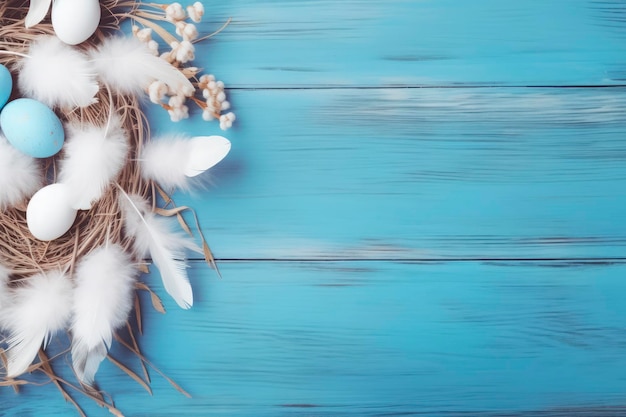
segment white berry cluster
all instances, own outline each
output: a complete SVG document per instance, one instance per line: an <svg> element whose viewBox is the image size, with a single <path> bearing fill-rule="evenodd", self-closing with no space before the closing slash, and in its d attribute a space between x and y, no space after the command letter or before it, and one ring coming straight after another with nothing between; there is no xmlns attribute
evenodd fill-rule
<svg viewBox="0 0 626 417"><path fill-rule="evenodd" d="M224 91L224 83L221 81L216 81L215 76L211 74L201 76L197 85L202 92L203 97L205 101L201 103L198 103L203 110L202 116L205 121L210 121L214 119L219 119L221 129L226 130L231 127L235 119L235 114L231 112L224 114L220 114L230 108L230 102L226 100L226 95Z"/></svg>
<svg viewBox="0 0 626 417"><path fill-rule="evenodd" d="M180 70L190 79L196 79L197 90L192 92L188 91L182 92L171 91L166 84L158 80L154 81L149 87L147 92L152 102L160 105L167 110L172 121L179 121L189 117L188 99L200 107L203 120L210 121L215 119L219 120L221 130L225 130L231 127L235 119L235 114L231 112L221 114L230 109L230 104L226 99L223 82L217 81L213 75L202 75L199 79L195 77L200 71L197 67L185 66L195 58L195 48L193 43L198 40L199 34L195 24L200 22L204 14L204 5L200 2L196 2L185 9L180 3L176 2L167 5L157 5L164 15L158 15L152 12L137 14L144 17L137 21L147 27L133 26L132 31L135 37L145 44L150 51ZM160 53L158 42L153 39L153 33L158 34L168 45L170 50ZM156 21L166 21L174 25L176 36L164 30ZM202 99L195 97L196 93L201 93Z"/></svg>
<svg viewBox="0 0 626 417"><path fill-rule="evenodd" d="M171 50L162 54L162 58L175 65L187 63L195 58L195 48L192 42L196 40L199 36L198 31L194 23L187 22L188 18L195 23L199 23L204 15L204 7L202 3L196 2L185 11L180 3L175 2L166 6L165 11L165 19L175 25L176 34L182 39L173 41L169 43Z"/></svg>
<svg viewBox="0 0 626 417"><path fill-rule="evenodd" d="M132 30L133 35L135 36L143 43L147 46L149 51L153 53L153 55L158 56L159 52L159 47L158 42L152 39L152 28L146 28L140 29L137 25L133 25Z"/></svg>

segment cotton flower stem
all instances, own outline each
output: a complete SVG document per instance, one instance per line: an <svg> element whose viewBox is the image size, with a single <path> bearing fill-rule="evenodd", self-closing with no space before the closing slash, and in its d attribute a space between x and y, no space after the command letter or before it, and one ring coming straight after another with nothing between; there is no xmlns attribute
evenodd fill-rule
<svg viewBox="0 0 626 417"><path fill-rule="evenodd" d="M190 97L190 99L194 102L203 110L207 108L207 106L205 102L195 97ZM217 112L213 112L212 114L215 119L219 119L221 115Z"/></svg>
<svg viewBox="0 0 626 417"><path fill-rule="evenodd" d="M125 16L154 30L166 43L170 44L178 40L175 37L162 27L154 22L148 19L143 18L132 14L126 14Z"/></svg>
<svg viewBox="0 0 626 417"><path fill-rule="evenodd" d="M196 103L200 108L204 109L207 107L205 102L195 97L190 97L190 99Z"/></svg>
<svg viewBox="0 0 626 417"><path fill-rule="evenodd" d="M157 9L164 10L166 9L168 5L166 4L148 3L142 3L142 6L146 6L151 7Z"/></svg>
<svg viewBox="0 0 626 417"><path fill-rule="evenodd" d="M141 10L136 8L137 4L137 2L133 0L134 1L123 1L118 3L117 6L118 7L132 8L135 7L134 11L135 10ZM150 7L154 9L164 10L167 8L167 4L147 3L141 3L141 7L142 6Z"/></svg>
<svg viewBox="0 0 626 417"><path fill-rule="evenodd" d="M166 21L166 18L162 15L145 11L139 10L132 15L136 17L140 17L153 20Z"/></svg>

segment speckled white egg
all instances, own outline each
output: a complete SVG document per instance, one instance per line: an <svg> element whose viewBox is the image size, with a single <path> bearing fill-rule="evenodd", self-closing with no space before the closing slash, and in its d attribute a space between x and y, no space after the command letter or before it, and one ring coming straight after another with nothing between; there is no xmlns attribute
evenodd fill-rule
<svg viewBox="0 0 626 417"><path fill-rule="evenodd" d="M28 98L21 98L8 102L0 114L0 127L6 138L15 148L30 156L37 158L45 158L56 154L62 148L65 137L61 121L51 109L41 102Z"/></svg>
<svg viewBox="0 0 626 417"><path fill-rule="evenodd" d="M101 10L99 0L55 0L52 5L51 20L55 33L60 40L71 45L76 45L81 43L88 39L96 30L99 24L101 16Z"/></svg>
<svg viewBox="0 0 626 417"><path fill-rule="evenodd" d="M64 184L58 183L56 184L51 184L42 188L33 195L28 205L26 215L28 229L36 239L44 241L50 241L58 238L65 234L72 226L78 212L70 206L71 194L68 186Z"/></svg>

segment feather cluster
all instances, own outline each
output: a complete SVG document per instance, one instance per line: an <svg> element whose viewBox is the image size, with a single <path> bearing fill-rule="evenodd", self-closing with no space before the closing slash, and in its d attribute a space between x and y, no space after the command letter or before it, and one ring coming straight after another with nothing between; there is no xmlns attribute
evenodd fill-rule
<svg viewBox="0 0 626 417"><path fill-rule="evenodd" d="M101 81L110 88L118 93L127 94L139 94L148 89L152 82L160 80L173 91L184 96L191 96L195 91L194 87L183 73L161 58L154 56L147 46L134 37L110 37L88 53Z"/></svg>
<svg viewBox="0 0 626 417"><path fill-rule="evenodd" d="M31 8L18 19L0 14L0 23L6 33L7 27L34 28L21 36L9 36L17 51L2 51L0 62L12 70L17 89L11 97L28 97L47 105L62 123L64 145L58 154L40 160L20 152L0 133L0 230L7 236L0 236L0 330L1 356L7 358L0 385L23 383L15 378L30 371L47 369L33 362L57 332L69 335L72 368L85 393L95 392L97 373L120 329L126 326L135 304L135 289L147 287L138 281L148 259L161 277L163 288L180 308L189 309L194 303L192 283L188 274L188 254L193 251L213 260L202 237L202 249L194 240L188 227L182 233L175 217L166 217L177 210L159 211L157 191L190 190L204 173L227 156L231 145L225 137L175 134L152 138L139 105L143 96L167 110L173 121L188 117L186 103L193 102L201 107L204 120L219 120L223 130L232 124L234 114L220 114L230 108L222 83L207 75L197 78L198 69L187 65L195 56L194 42L199 39L195 25L205 12L201 2L183 9L180 5L162 8L150 3L143 10L140 3L109 1L100 10L113 20L135 14L137 23L149 26L126 37L100 31L76 46L62 37L54 24L55 5L60 8L61 0L6 0L11 17L28 3ZM152 28L172 50L160 55L158 48L163 44L151 39ZM53 235L35 232L41 224L57 226ZM162 27L162 22L174 23L180 42ZM118 16L109 16L122 6L132 6ZM52 6L52 23L44 19ZM115 406L99 399L112 412ZM34 216L37 206L45 216ZM15 142L5 127L6 136Z"/></svg>
<svg viewBox="0 0 626 417"><path fill-rule="evenodd" d="M135 37L112 36L105 39L97 47L91 48L85 53L61 41L56 36L42 35L35 39L30 45L27 56L20 61L17 67L19 72L18 85L23 95L37 100L53 108L82 108L96 103L96 95L100 88L100 83L120 94L138 95L149 91L152 84L156 82L165 88L164 92L168 93L182 100L195 94L195 87L184 73L167 61L154 55L147 45Z"/></svg>

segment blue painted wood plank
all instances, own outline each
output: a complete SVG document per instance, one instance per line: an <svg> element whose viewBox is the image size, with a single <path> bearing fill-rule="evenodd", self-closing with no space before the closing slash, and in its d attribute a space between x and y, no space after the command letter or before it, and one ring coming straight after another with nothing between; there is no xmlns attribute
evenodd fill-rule
<svg viewBox="0 0 626 417"><path fill-rule="evenodd" d="M626 7L622 0L501 0L477 0L460 2L456 0L386 1L356 0L233 0L218 2L204 1L208 21L200 27L204 33L218 29L231 16L233 21L224 32L199 49L197 64L214 72L231 86L244 87L293 86L353 86L442 85L587 85L624 84L626 77Z"/></svg>
<svg viewBox="0 0 626 417"><path fill-rule="evenodd" d="M154 394L153 398L111 364L105 363L97 379L127 416L379 416L383 415L586 416L624 415L626 308L624 301L626 264L554 262L498 263L465 262L431 263L363 262L247 262L221 263L224 280L218 280L212 272L197 263L190 272L198 303L189 311L178 310L172 300L164 298L169 313L163 316L146 307L144 313L145 335L138 340L149 358L194 396L187 400L152 371ZM52 386L26 388L22 397L7 389L0 390L0 415L41 416L67 416L71 410ZM114 356L132 365L134 359L115 348ZM94 416L110 414L86 403L86 409Z"/></svg>
<svg viewBox="0 0 626 417"><path fill-rule="evenodd" d="M310 259L583 258L590 257L624 257L626 241L625 194L619 191L626 189L626 90L622 88L541 89L509 88L434 89L393 89L235 91L230 95L239 116L235 128L225 134L234 142L231 155L211 172L209 189L190 196L177 194L176 201L196 208L208 240L219 258ZM162 118L154 127L155 134L176 130L196 134L221 133L216 126L192 121L175 125ZM152 109L151 118L157 120L161 110Z"/></svg>

